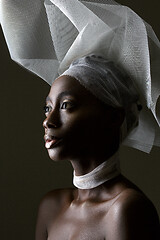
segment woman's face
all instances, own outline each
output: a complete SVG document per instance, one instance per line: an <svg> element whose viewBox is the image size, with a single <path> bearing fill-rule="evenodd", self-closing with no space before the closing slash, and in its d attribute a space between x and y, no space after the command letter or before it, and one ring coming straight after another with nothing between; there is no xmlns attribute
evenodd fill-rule
<svg viewBox="0 0 160 240"><path fill-rule="evenodd" d="M68 160L81 158L92 157L98 154L106 154L107 144L109 145L111 141L113 129L113 121L112 117L111 108L107 107L102 103L79 83L76 79L68 76L63 76L55 80L51 88L48 96L46 100L45 112L46 118L43 124L45 131L45 147L47 148L50 158L57 161L59 160L68 159Z"/></svg>

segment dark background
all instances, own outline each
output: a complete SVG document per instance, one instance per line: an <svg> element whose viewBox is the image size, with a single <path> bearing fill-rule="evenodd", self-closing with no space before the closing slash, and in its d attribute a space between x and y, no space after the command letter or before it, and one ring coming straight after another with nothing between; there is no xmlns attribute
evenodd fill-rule
<svg viewBox="0 0 160 240"><path fill-rule="evenodd" d="M42 122L44 118L43 109L45 98L49 90L49 86L42 80L23 69L11 60L1 30L0 32L0 105L1 115L0 119L1 133L1 141L0 184L1 193L0 200L0 232L1 239L6 240L30 240L34 239L34 232L38 205L40 200L45 193L52 189L58 188L67 187L72 185L72 168L68 162L63 162L55 163L50 160L44 147ZM160 216L160 189L159 191L160 177L159 171L160 165L160 149L154 147L150 155L126 147L122 147L121 152L121 159L122 173L139 186L152 201L156 207ZM129 6L148 22L151 24L160 40L159 15L160 4L159 0L147 1L143 0L125 1L118 2Z"/></svg>

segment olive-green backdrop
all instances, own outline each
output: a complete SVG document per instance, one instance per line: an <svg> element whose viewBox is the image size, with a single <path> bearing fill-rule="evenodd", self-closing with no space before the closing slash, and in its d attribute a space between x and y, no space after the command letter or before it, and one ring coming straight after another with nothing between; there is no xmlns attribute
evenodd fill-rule
<svg viewBox="0 0 160 240"><path fill-rule="evenodd" d="M68 162L63 162L55 163L50 160L44 148L42 122L44 118L43 109L45 98L49 90L49 86L42 80L23 69L11 60L4 40L2 32L0 32L0 109L1 119L0 144L1 148L0 173L0 187L1 191L0 202L0 238L4 240L34 240L34 232L38 205L41 198L45 193L52 189L66 187L72 185L72 168ZM160 164L160 149L154 148L150 155L128 148L121 148L121 164L124 175L137 184L146 194L152 201L156 207L160 216L160 176L159 172ZM120 3L128 5L147 21L152 25L160 40L159 15L160 4L158 0L148 1L144 0L124 1L121 0Z"/></svg>

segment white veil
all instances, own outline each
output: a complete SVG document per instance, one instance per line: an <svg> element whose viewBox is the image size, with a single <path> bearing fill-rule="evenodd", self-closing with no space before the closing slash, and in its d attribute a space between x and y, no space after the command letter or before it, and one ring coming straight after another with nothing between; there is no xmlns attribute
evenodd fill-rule
<svg viewBox="0 0 160 240"><path fill-rule="evenodd" d="M74 60L92 53L102 56L114 62L132 78L138 91L143 108L140 114L139 126L133 130L123 143L149 153L153 145L160 146L160 86L160 82L159 78L160 74L160 43L151 27L141 18L129 8L121 5L111 0L89 0L85 1L77 0L45 0L29 0L0 0L0 21L12 59L21 65L39 76L51 85L55 78L66 70Z"/></svg>

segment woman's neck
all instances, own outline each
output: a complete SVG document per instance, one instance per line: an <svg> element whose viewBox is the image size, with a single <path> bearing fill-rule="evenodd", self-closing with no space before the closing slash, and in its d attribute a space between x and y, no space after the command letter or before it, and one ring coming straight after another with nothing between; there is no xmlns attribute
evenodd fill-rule
<svg viewBox="0 0 160 240"><path fill-rule="evenodd" d="M99 165L89 172L89 173L81 175L76 175L76 174L75 170L74 173L73 182L76 187L80 189L86 189L84 190L96 188L98 186L102 185L104 182L109 181L109 180L114 178L120 174L119 169L119 155L117 151L116 153L109 158L105 161L104 161Z"/></svg>
<svg viewBox="0 0 160 240"><path fill-rule="evenodd" d="M115 149L107 153L103 154L98 154L98 156L91 157L87 156L83 156L79 158L73 159L75 160L70 160L71 163L76 176L81 176L87 174L93 170L108 159L116 153L118 152L118 148L117 147L115 151Z"/></svg>
<svg viewBox="0 0 160 240"><path fill-rule="evenodd" d="M74 192L74 201L78 202L79 203L90 202L94 202L96 203L106 201L106 199L111 199L113 198L120 193L123 189L123 184L121 184L121 179L122 181L123 177L120 173L118 176L114 178L109 181L105 182L102 184L94 188L90 189L79 189L77 188Z"/></svg>

